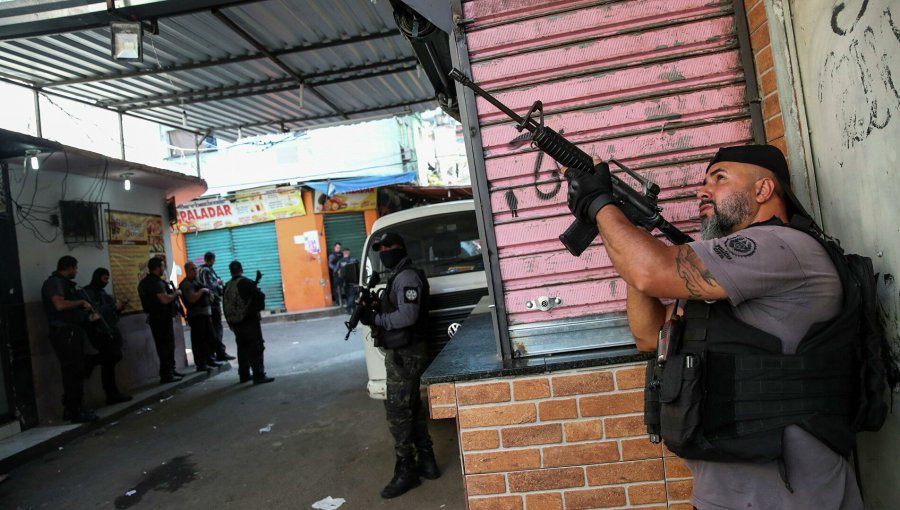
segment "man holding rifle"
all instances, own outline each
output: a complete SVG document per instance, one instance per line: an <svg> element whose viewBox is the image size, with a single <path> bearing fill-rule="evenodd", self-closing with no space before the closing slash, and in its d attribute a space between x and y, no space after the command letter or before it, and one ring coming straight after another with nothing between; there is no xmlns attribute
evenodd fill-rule
<svg viewBox="0 0 900 510"><path fill-rule="evenodd" d="M628 285L627 314L638 349L656 352L659 333L664 325L678 324L684 333L670 338L659 359L666 376L656 382L663 415L662 437L670 449L686 460L694 475L693 505L699 509L862 509L860 493L847 459L854 440L848 415L852 407L854 357L841 357L848 337L841 324L844 291L838 269L823 245L809 234L786 225L794 217L809 217L790 190L787 163L778 148L762 145L721 148L708 167L698 195L702 240L671 247L633 224L615 201L608 164L600 163L592 173L574 169L567 171L569 208L580 221L597 224L613 265ZM818 375L801 366L793 379L777 378L792 367L790 357L821 368ZM779 364L777 370L756 368L745 362L761 352ZM676 299L668 307L660 299ZM736 384L742 377L752 383Z"/></svg>

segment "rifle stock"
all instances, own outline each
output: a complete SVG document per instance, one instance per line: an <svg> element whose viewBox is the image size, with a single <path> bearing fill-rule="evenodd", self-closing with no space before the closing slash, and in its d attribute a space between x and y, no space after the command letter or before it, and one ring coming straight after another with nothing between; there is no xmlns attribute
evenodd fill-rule
<svg viewBox="0 0 900 510"><path fill-rule="evenodd" d="M536 101L523 118L479 86L457 69L453 69L449 74L451 78L472 90L477 95L486 100L517 123L516 127L518 131L526 130L532 135L531 140L534 145L563 166L590 173L594 173L594 163L592 157L543 123L543 109L541 101ZM615 175L611 174L613 194L624 213L635 224L651 231L655 228L660 230L669 240L676 244L684 244L692 239L672 225L660 215L661 209L657 204L659 189L657 185L614 159L608 160L641 184L642 190L638 191L624 182ZM572 255L580 256L599 234L599 230L596 224L590 224L576 219L559 237L561 242ZM538 116L538 121L531 117L535 114Z"/></svg>

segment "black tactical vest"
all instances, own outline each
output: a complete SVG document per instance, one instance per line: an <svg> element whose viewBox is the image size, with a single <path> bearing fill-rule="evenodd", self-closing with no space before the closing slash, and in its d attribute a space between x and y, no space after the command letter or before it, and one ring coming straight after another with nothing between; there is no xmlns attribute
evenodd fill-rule
<svg viewBox="0 0 900 510"><path fill-rule="evenodd" d="M391 331L381 330L377 335L382 346L389 349L414 346L424 351L427 334L428 312L430 289L426 276L422 270L408 266L393 273L388 279L381 302L380 313L392 313L398 309L398 305L390 301L393 283L396 277L404 271L416 271L423 286L419 298L419 314L415 324L401 330Z"/></svg>
<svg viewBox="0 0 900 510"><path fill-rule="evenodd" d="M828 322L814 325L800 343L795 354L782 354L782 340L736 319L727 302L711 303L690 300L684 309L682 338L672 340L665 363L653 359L648 365L645 398L645 420L652 439L660 436L670 450L682 458L727 462L764 462L782 458L782 430L789 425L798 425L843 456L848 457L856 441L850 425L857 404L859 363L861 296L858 286L848 273L847 266L831 248L825 247L834 262L844 288L844 301L840 315Z"/></svg>

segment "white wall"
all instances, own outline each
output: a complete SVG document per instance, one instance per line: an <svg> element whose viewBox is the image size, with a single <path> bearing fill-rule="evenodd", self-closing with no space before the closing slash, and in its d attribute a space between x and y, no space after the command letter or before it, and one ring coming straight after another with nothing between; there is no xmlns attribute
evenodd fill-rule
<svg viewBox="0 0 900 510"><path fill-rule="evenodd" d="M900 352L900 270L900 181L898 142L900 138L900 36L897 31L900 21L900 4L895 0L854 0L839 2L828 0L792 0L790 7L809 132L808 136L824 229L842 241L845 250L872 256L879 279L879 294L888 337L896 352ZM867 509L895 509L900 498L900 413L894 413L879 433L861 433L859 449Z"/></svg>

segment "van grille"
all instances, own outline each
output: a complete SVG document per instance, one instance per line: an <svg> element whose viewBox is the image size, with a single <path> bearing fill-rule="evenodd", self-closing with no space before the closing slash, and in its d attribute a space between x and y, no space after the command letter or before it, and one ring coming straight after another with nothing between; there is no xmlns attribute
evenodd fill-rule
<svg viewBox="0 0 900 510"><path fill-rule="evenodd" d="M449 340L447 330L450 324L463 321L469 314L481 298L489 293L486 288L439 295L429 297L429 307L433 310L429 315L428 338L428 345L429 365L440 352Z"/></svg>

